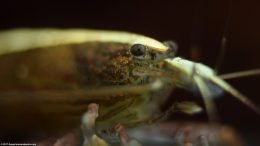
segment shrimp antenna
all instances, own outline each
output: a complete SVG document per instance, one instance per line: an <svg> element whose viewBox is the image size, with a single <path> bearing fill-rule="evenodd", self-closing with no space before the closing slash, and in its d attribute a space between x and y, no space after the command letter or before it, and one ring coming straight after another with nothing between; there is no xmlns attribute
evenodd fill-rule
<svg viewBox="0 0 260 146"><path fill-rule="evenodd" d="M254 69L250 70L242 71L230 73L219 75L218 76L223 79L225 80L230 79L245 77L251 76L260 75L260 69Z"/></svg>
<svg viewBox="0 0 260 146"><path fill-rule="evenodd" d="M237 99L243 103L254 111L258 114L260 114L260 108L250 100L244 95L230 85L228 83L221 79L216 76L212 76L208 78L210 79L209 80L213 82L213 83L217 85L232 95Z"/></svg>
<svg viewBox="0 0 260 146"><path fill-rule="evenodd" d="M222 36L220 45L220 49L219 56L217 60L216 66L215 66L214 70L216 74L218 73L220 69L224 59L226 51L226 41L227 43L226 35L228 28L231 18L232 14L232 0L230 0L230 4L229 5L227 17L225 26L224 27L223 35Z"/></svg>
<svg viewBox="0 0 260 146"><path fill-rule="evenodd" d="M216 74L218 73L220 69L224 59L226 51L226 44L227 40L226 35L231 18L232 14L232 4L233 4L232 0L230 0L229 9L227 17L226 22L223 33L221 40L220 46L220 50L219 57L218 57L216 65L214 70ZM227 79L231 79L245 77L251 76L260 75L260 69L254 69L250 70L242 71L230 73L219 75L219 77L226 80Z"/></svg>

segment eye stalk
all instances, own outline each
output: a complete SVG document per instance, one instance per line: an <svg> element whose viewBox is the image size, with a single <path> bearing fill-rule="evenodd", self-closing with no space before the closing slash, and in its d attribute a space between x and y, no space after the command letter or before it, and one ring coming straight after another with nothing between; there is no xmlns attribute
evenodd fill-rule
<svg viewBox="0 0 260 146"><path fill-rule="evenodd" d="M138 57L143 56L146 54L147 50L146 46L145 46L141 44L135 44L131 47L130 51L133 55Z"/></svg>
<svg viewBox="0 0 260 146"><path fill-rule="evenodd" d="M167 56L170 58L174 58L175 57L177 52L178 46L174 41L168 40L166 41L165 41L162 43L168 47L170 48L167 50Z"/></svg>

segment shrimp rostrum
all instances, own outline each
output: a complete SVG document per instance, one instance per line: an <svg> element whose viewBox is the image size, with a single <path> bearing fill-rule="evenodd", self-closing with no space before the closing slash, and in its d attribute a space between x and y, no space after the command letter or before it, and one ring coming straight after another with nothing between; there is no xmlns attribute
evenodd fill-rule
<svg viewBox="0 0 260 146"><path fill-rule="evenodd" d="M159 106L165 101L172 89L178 87L193 91L196 90L200 92L205 103L206 110L210 119L214 120L215 116L215 108L213 102L214 97L220 95L215 91L224 90L258 113L260 113L259 108L245 96L231 86L226 82L216 75L212 69L200 63L193 62L176 56L176 47L173 43L167 42L162 43L149 37L126 32L93 30L83 29L14 29L0 32L0 102L0 115L5 118L1 121L1 135L7 135L9 130L18 132L27 127L27 132L36 135L44 131L48 133L61 133L80 124L81 118L89 103L97 103L99 106L99 116L96 125L97 129L102 129L115 126L118 122L127 127L133 127L143 123L152 121L160 116ZM16 121L20 118L24 120Z"/></svg>

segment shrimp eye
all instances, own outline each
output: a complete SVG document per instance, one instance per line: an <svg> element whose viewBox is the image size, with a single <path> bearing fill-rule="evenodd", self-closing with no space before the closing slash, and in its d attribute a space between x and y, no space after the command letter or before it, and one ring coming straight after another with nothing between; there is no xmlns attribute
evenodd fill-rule
<svg viewBox="0 0 260 146"><path fill-rule="evenodd" d="M144 45L140 44L136 44L132 46L130 50L131 53L135 56L142 56L146 54L146 47Z"/></svg>

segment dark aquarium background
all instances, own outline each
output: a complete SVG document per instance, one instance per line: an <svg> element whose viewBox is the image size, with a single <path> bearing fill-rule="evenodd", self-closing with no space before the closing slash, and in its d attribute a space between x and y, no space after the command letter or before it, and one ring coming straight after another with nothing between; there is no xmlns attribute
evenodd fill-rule
<svg viewBox="0 0 260 146"><path fill-rule="evenodd" d="M107 0L57 1L17 1L11 0L0 3L0 30L25 27L34 28L50 27L61 28L86 28L116 30L128 31L146 35L161 41L168 40L174 40L179 45L178 55L184 58L201 62L213 68L214 68L221 53L221 40L224 33L226 37L226 48L219 71L219 74L234 72L251 69L260 68L260 1L240 0L233 1L229 0L181 0L152 1L146 0L117 0L111 1ZM233 127L244 137L249 146L253 146L260 145L260 116L255 113L228 94L225 94L223 97L215 99L220 117L220 121ZM260 76L254 76L228 80L229 83L246 95L257 104L260 105L259 90ZM180 120L203 121L207 120L205 112L198 115L190 116L177 113L172 115L169 119L176 121ZM203 105L199 95L195 96L190 93L179 92L171 94L181 99L188 99L192 101L197 101Z"/></svg>

